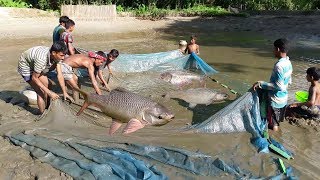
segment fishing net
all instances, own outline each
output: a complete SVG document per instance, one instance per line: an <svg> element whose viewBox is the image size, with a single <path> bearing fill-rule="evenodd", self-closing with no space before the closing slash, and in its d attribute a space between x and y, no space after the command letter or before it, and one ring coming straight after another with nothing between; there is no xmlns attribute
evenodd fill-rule
<svg viewBox="0 0 320 180"><path fill-rule="evenodd" d="M117 58L112 64L111 69L116 72L122 72L129 73L138 72L155 71L160 72L174 70L187 70L196 71L202 74L208 75L212 75L218 72L207 64L207 63L194 53L187 55L185 55L178 50L172 50L174 51L161 52L157 53L141 54L129 54L121 53ZM79 48L78 49L79 52L86 54L89 51ZM106 54L109 52L105 52Z"/></svg>
<svg viewBox="0 0 320 180"><path fill-rule="evenodd" d="M185 179L193 179L199 176L218 177L226 173L238 179L260 178L259 175L239 168L238 163L230 159L225 162L220 156L209 156L204 153L185 150L181 148L168 147L137 143L129 141L124 137L115 140L110 137L101 140L94 130L97 127L106 127L110 125L111 119L95 111L77 116L75 114L79 107L60 101L54 101L47 112L36 125L23 132L11 132L6 135L11 142L29 151L32 156L70 175L76 179L174 179L178 177ZM113 71L117 73L116 78L111 79L118 81L118 85L136 93L146 96L159 95L170 90L175 89L159 79L159 74L165 71L190 71L197 74L211 76L218 72L195 54L184 55L179 50L148 54L120 54L116 61L112 62L111 67ZM266 121L261 118L259 96L254 92L247 92L204 121L189 127L186 131L198 133L233 133L248 132L252 135L251 142L262 152L269 152L268 148L271 143L291 156L293 155L280 144L272 139L268 139L262 135L266 127ZM278 173L274 178L292 177L290 167L285 175ZM78 76L87 77L87 70L80 69ZM82 82L86 91L88 87L92 86L89 81ZM78 48L78 52L85 53L89 51ZM160 134L168 131L163 128ZM234 154L223 152L228 156ZM227 85L223 85L224 89L228 89Z"/></svg>
<svg viewBox="0 0 320 180"><path fill-rule="evenodd" d="M217 156L210 156L203 153L190 151L172 147L167 147L134 143L121 142L122 140L115 141L109 138L99 138L96 136L80 136L75 133L71 136L65 130L80 132L82 127L99 126L105 126L99 119L100 114L96 111L96 116L89 116L87 113L75 118L75 107L59 100L52 102L49 110L43 116L36 126L29 129L25 129L24 132L11 132L5 136L14 144L21 147L30 152L31 155L41 161L47 163L77 179L143 179L149 179L153 180L164 179L170 179L172 176L176 178L189 179L196 176L209 177L221 177L227 173L231 176L237 179L255 179L261 177L246 170L240 169L238 165L233 160L226 162ZM282 174L276 174L273 178L283 178L287 176ZM169 176L164 172L172 172ZM290 176L290 167L288 170Z"/></svg>

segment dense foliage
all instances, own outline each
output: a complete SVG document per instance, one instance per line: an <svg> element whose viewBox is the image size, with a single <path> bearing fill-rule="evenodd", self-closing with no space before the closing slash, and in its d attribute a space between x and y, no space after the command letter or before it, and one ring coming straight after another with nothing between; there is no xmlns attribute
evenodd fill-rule
<svg viewBox="0 0 320 180"><path fill-rule="evenodd" d="M230 6L245 10L278 10L282 9L287 10L312 10L320 8L320 0L165 0L167 1L161 0L0 0L0 6L15 7L27 7L31 5L32 7L42 9L59 10L60 5L65 4L94 4L98 5L107 4L115 4L124 10L140 9L144 8L148 10L151 9L174 10L189 9L195 7L208 7L219 6L224 8L228 8Z"/></svg>
<svg viewBox="0 0 320 180"><path fill-rule="evenodd" d="M12 0L0 0L0 7L16 7L21 8L28 7L30 6L26 3L19 0L14 1Z"/></svg>

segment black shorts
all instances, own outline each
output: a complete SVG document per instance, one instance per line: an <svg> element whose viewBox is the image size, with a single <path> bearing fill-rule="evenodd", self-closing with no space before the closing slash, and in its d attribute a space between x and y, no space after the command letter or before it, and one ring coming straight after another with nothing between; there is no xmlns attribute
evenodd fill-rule
<svg viewBox="0 0 320 180"><path fill-rule="evenodd" d="M274 126L278 126L280 125L279 123L283 121L285 116L285 111L286 107L280 108L275 108L271 106L268 106L267 115L268 125L269 129L273 129Z"/></svg>

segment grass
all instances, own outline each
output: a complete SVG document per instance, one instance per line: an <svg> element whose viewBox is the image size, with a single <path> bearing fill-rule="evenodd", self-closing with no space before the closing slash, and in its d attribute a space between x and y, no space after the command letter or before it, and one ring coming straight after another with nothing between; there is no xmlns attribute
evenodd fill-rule
<svg viewBox="0 0 320 180"><path fill-rule="evenodd" d="M128 11L136 16L145 19L150 19L155 20L162 19L169 16L181 16L185 17L200 16L204 17L223 16L238 16L247 17L248 15L249 14L241 13L237 13L239 14L232 13L225 9L218 6L212 7L210 7L202 5L198 5L191 8L183 9L177 9L173 10L167 9L160 9L154 6L149 7L144 5L140 5L137 9L129 9L125 10L125 9L121 7L117 7L117 11L118 9L122 12Z"/></svg>

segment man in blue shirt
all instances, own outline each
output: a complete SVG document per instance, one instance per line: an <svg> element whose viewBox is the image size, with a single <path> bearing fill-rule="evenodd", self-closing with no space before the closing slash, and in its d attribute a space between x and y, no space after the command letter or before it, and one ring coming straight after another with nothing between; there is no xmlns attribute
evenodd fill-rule
<svg viewBox="0 0 320 180"><path fill-rule="evenodd" d="M260 81L256 82L253 86L254 91L258 88L268 91L268 101L269 99L267 114L268 125L271 130L278 131L279 127L279 121L283 121L288 98L288 85L291 84L292 66L291 62L287 56L288 50L288 41L285 39L279 39L274 42L274 49L273 53L278 60L275 64L270 78L270 82Z"/></svg>

